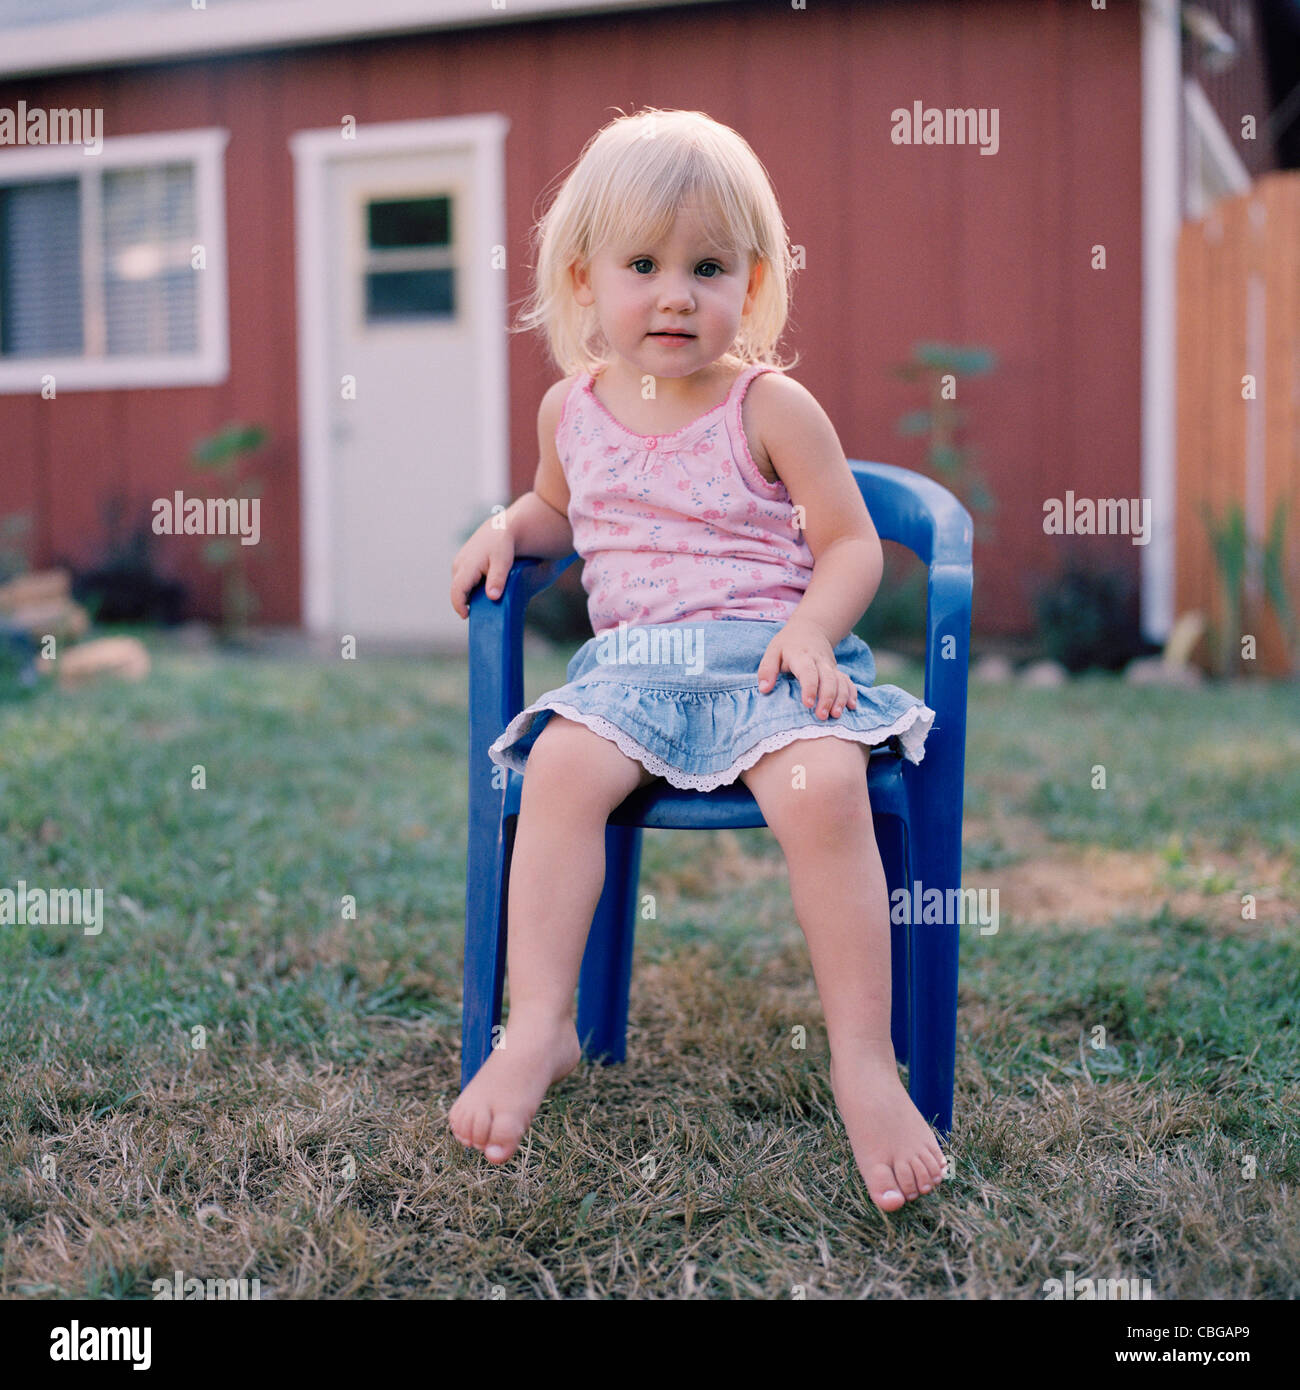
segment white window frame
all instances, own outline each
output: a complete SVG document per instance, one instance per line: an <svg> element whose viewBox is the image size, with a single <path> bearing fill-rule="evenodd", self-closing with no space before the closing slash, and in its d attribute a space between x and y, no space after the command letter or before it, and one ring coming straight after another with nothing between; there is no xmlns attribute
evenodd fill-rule
<svg viewBox="0 0 1300 1390"><path fill-rule="evenodd" d="M206 267L198 272L199 349L192 353L105 357L49 356L0 359L0 394L41 394L46 377L53 377L56 391L149 388L223 383L229 377L229 316L227 282L224 153L231 132L220 127L175 132L105 138L99 155L88 154L83 146L46 146L0 152L0 186L54 177L81 179L81 208L99 206L102 172L111 169L191 161L195 168L196 243L205 247ZM83 221L82 254L85 265L88 244Z"/></svg>

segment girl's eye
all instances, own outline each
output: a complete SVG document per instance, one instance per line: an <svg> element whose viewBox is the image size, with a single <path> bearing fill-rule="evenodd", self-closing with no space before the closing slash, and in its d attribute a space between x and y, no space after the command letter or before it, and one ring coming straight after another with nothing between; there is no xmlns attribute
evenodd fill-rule
<svg viewBox="0 0 1300 1390"><path fill-rule="evenodd" d="M705 261L695 268L698 274L708 267L717 273L708 275L703 278L717 278L717 274L723 273L723 267L717 261ZM643 271L638 268L643 266L653 268L653 261L647 257L638 258L630 263L630 267L639 274L649 274L650 270Z"/></svg>

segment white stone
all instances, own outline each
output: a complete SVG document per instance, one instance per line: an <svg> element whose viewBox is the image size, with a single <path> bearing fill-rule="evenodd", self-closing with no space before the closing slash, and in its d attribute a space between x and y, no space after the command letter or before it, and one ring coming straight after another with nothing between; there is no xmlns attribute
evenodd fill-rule
<svg viewBox="0 0 1300 1390"><path fill-rule="evenodd" d="M1126 683L1141 686L1162 686L1189 689L1196 689L1204 683L1204 677L1199 669L1189 664L1168 662L1158 655L1136 659L1127 666L1124 677Z"/></svg>
<svg viewBox="0 0 1300 1390"><path fill-rule="evenodd" d="M1020 684L1028 688L1047 689L1060 687L1066 685L1069 679L1068 673L1062 665L1052 660L1042 660L1030 664L1021 671L1019 676Z"/></svg>
<svg viewBox="0 0 1300 1390"><path fill-rule="evenodd" d="M972 668L972 680L988 684L1005 684L1011 682L1014 676L1014 670L1009 660L1000 655L989 655L980 659Z"/></svg>

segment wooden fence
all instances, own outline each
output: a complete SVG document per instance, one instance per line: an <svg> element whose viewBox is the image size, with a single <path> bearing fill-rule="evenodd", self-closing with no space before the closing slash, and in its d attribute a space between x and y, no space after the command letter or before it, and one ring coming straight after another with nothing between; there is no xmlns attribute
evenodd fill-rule
<svg viewBox="0 0 1300 1390"><path fill-rule="evenodd" d="M1212 664L1215 657L1214 633L1227 638L1238 659L1246 636L1256 638L1256 659L1235 662L1234 670L1279 676L1298 669L1300 609L1300 172L1288 171L1262 175L1247 193L1219 201L1202 220L1185 223L1180 234L1178 261L1176 612L1200 611L1210 623L1211 635L1196 651ZM1249 547L1240 622L1232 623L1215 554L1202 512L1206 505L1221 524L1235 503L1244 514L1246 536L1259 544ZM1266 600L1262 551L1280 502L1287 509L1282 570L1294 626L1288 635Z"/></svg>

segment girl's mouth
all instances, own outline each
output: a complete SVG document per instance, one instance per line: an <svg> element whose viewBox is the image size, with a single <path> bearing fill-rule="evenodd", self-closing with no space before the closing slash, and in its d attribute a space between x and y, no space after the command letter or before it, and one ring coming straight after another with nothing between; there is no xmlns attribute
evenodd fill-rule
<svg viewBox="0 0 1300 1390"><path fill-rule="evenodd" d="M647 335L676 340L689 340L696 335L676 332L656 332Z"/></svg>

